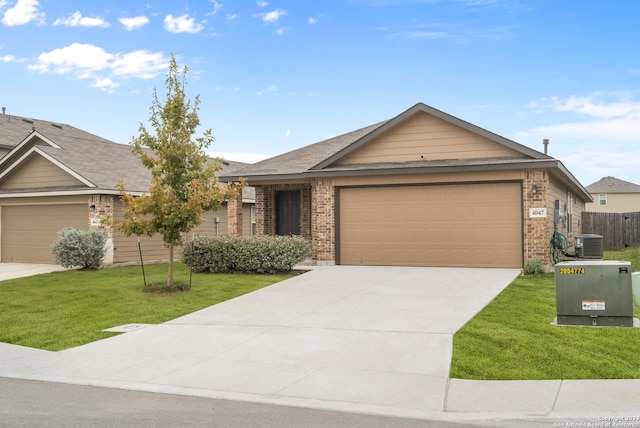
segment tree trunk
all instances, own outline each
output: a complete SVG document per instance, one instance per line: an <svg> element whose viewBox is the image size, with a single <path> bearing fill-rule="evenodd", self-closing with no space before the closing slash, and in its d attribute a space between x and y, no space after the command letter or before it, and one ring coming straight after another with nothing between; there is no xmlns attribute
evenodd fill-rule
<svg viewBox="0 0 640 428"><path fill-rule="evenodd" d="M169 263L168 270L167 285L172 287L173 283L173 275L174 253L174 243L172 242L170 243L169 244Z"/></svg>

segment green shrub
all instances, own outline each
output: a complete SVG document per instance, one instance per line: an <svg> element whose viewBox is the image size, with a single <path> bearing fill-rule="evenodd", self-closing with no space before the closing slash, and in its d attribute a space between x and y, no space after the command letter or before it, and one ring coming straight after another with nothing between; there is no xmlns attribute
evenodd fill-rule
<svg viewBox="0 0 640 428"><path fill-rule="evenodd" d="M219 237L198 237L184 246L182 261L194 272L200 272L209 271L218 273L225 272L265 273L286 272L291 271L294 265L304 260L310 252L309 244L304 238L296 236L223 236Z"/></svg>
<svg viewBox="0 0 640 428"><path fill-rule="evenodd" d="M102 261L106 253L106 239L103 233L97 230L85 230L73 228L64 228L58 232L58 240L52 245L51 250L55 258L57 264L67 268L98 269L102 266Z"/></svg>
<svg viewBox="0 0 640 428"><path fill-rule="evenodd" d="M544 264L541 259L534 258L527 261L525 265L525 269L524 270L525 274L542 274L546 273L546 269Z"/></svg>

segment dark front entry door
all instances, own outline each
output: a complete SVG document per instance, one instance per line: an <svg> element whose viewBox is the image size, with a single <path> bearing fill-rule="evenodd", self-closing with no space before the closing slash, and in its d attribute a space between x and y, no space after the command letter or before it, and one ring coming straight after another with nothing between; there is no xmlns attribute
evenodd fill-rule
<svg viewBox="0 0 640 428"><path fill-rule="evenodd" d="M300 190L295 190L293 191L280 191L276 192L276 205L277 211L276 215L277 221L277 229L276 233L279 235L300 235Z"/></svg>

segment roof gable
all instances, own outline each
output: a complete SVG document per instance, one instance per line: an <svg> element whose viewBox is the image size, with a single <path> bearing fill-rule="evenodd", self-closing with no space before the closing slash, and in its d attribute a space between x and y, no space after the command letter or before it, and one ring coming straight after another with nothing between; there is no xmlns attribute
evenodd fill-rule
<svg viewBox="0 0 640 428"><path fill-rule="evenodd" d="M0 171L1 171L14 161L22 156L36 146L46 146L56 148L61 148L56 143L42 134L35 130L34 130L16 146L7 153L7 155L0 159Z"/></svg>
<svg viewBox="0 0 640 428"><path fill-rule="evenodd" d="M389 162L405 162L425 160L475 159L486 158L521 158L526 156L522 153L511 148L465 129L420 110L395 125L382 132L336 160L332 165L336 166L341 165Z"/></svg>
<svg viewBox="0 0 640 428"><path fill-rule="evenodd" d="M603 178L596 182L586 186L587 191L591 193L640 193L640 185L609 176Z"/></svg>
<svg viewBox="0 0 640 428"><path fill-rule="evenodd" d="M150 173L133 153L130 146L116 143L69 125L7 115L0 115L0 143L13 148L0 161L0 174L4 174L19 167L25 156L34 150L67 173L89 186L117 193L115 186L119 179L123 179L128 190L134 192L143 192L148 190L150 183Z"/></svg>
<svg viewBox="0 0 640 428"><path fill-rule="evenodd" d="M6 167L0 174L0 189L9 190L35 188L85 187L96 187L92 183L59 162L52 158L35 146L17 160Z"/></svg>
<svg viewBox="0 0 640 428"><path fill-rule="evenodd" d="M347 155L359 149L363 146L389 132L418 113L424 113L436 119L440 120L439 124L447 124L466 132L470 135L481 137L487 141L511 150L520 157L527 157L535 159L551 159L550 157L513 141L505 138L436 109L422 103L418 103L409 109L378 127L313 167L312 169L317 170L322 169L332 164L337 163Z"/></svg>

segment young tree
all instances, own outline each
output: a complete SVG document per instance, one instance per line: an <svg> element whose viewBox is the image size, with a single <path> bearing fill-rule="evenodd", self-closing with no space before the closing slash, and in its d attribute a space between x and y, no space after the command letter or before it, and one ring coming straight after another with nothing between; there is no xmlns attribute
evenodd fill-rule
<svg viewBox="0 0 640 428"><path fill-rule="evenodd" d="M169 250L168 286L173 286L174 247L182 244L181 235L202 223L202 211L218 209L225 200L235 197L244 186L244 182L221 185L215 174L221 167L220 159L210 160L204 151L214 140L210 129L205 130L202 136L191 140L201 122L198 117L199 95L195 98L193 103L185 98L187 66L179 70L175 56L171 55L166 81L166 101L162 105L154 89L149 121L153 129L151 133L141 122L138 136L132 139L130 145L145 167L151 171L152 179L148 194L136 197L126 192L124 183L121 179L117 185L123 205L123 221L116 225L126 235L146 235L150 237L159 233Z"/></svg>

